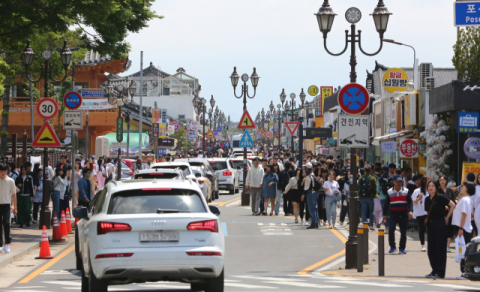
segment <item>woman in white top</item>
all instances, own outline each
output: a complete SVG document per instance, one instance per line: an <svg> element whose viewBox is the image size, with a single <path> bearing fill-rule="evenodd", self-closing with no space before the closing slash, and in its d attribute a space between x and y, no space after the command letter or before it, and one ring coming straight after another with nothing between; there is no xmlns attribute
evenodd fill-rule
<svg viewBox="0 0 480 292"><path fill-rule="evenodd" d="M63 170L61 168L57 168L55 171L55 176L53 179L54 190L51 196L52 201L53 205L52 221L53 223L53 215L55 215L58 221L61 219L60 206L60 198L62 191L65 192L66 184L66 179L63 177L62 179L63 174Z"/></svg>
<svg viewBox="0 0 480 292"><path fill-rule="evenodd" d="M467 244L471 241L473 228L471 223L472 209L471 196L475 195L475 184L471 182L464 182L460 190L460 193L462 196L455 208L453 212L452 219L452 225L454 228L455 233L459 236L463 236L466 244ZM460 266L462 274L465 271L461 264ZM464 279L462 276L456 279Z"/></svg>
<svg viewBox="0 0 480 292"><path fill-rule="evenodd" d="M473 210L472 212L475 222L474 220L477 229L480 228L480 172L477 176L476 183L476 187L475 185L476 190L475 195L471 197L471 201ZM477 231L476 229L477 233L478 235L478 229Z"/></svg>
<svg viewBox="0 0 480 292"><path fill-rule="evenodd" d="M289 197L292 199L294 216L295 216L295 223L298 223L298 217L300 209L300 205L299 204L301 200L301 197L302 193L300 188L300 191L298 187L298 183L302 177L303 180L302 171L302 169L300 168L296 170L295 171L295 175L291 177L283 193L284 195L288 193ZM303 219L301 223L302 225L303 223Z"/></svg>
<svg viewBox="0 0 480 292"><path fill-rule="evenodd" d="M78 192L79 194L78 182L81 178L82 176L82 170L81 163L77 162L78 163L75 163L74 177L75 191L75 202L79 201L78 200Z"/></svg>
<svg viewBox="0 0 480 292"><path fill-rule="evenodd" d="M334 180L335 178L335 173L334 171L330 171L328 175L328 179L329 180L324 183L323 187L325 191L325 195L326 214L329 227L331 230L334 226L335 228L336 212L336 203L334 195L339 192L339 186L338 182Z"/></svg>
<svg viewBox="0 0 480 292"><path fill-rule="evenodd" d="M428 181L428 177L422 177L421 182L421 187L414 190L411 197L413 202L413 218L416 218L419 228L419 236L421 244L421 251L426 252L425 243L425 235L426 231L425 220L427 216L427 212L425 210L425 198L428 197L428 193L426 190L426 185Z"/></svg>

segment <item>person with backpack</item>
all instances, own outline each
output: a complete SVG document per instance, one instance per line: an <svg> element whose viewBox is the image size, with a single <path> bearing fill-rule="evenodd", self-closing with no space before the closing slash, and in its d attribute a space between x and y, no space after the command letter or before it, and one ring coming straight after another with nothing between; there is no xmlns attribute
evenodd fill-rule
<svg viewBox="0 0 480 292"><path fill-rule="evenodd" d="M362 214L362 222L367 222L367 209L369 216L369 222L370 230L374 230L374 215L375 217L374 208L374 199L378 198L377 189L377 179L371 174L371 170L372 170L370 165L366 165L364 169L365 174L359 181L359 195L361 204Z"/></svg>
<svg viewBox="0 0 480 292"><path fill-rule="evenodd" d="M316 229L319 227L318 206L318 194L317 190L321 187L319 180L314 175L312 171L312 167L313 167L311 163L307 163L303 166L305 167L306 175L304 185L304 191L306 191L306 197L308 210L310 214L311 218L311 224L306 229Z"/></svg>
<svg viewBox="0 0 480 292"><path fill-rule="evenodd" d="M385 227L385 234L388 234L389 218L390 218L389 214L389 210L385 210L385 205L388 194L388 190L394 187L393 182L391 171L391 165L384 165L382 168L383 173L380 177L377 182L377 191L379 194L379 198L382 209L382 217L386 216L388 222L384 223ZM379 227L381 226L376 226Z"/></svg>
<svg viewBox="0 0 480 292"><path fill-rule="evenodd" d="M323 185L325 193L325 203L327 220L329 229L333 229L335 227L336 215L336 205L337 201L336 197L340 197L340 187L337 181L334 180L336 175L332 169L328 174L328 180Z"/></svg>

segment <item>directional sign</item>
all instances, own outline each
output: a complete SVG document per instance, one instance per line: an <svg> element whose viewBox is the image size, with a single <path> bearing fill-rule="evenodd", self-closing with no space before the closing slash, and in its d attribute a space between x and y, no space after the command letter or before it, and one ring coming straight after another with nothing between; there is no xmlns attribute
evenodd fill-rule
<svg viewBox="0 0 480 292"><path fill-rule="evenodd" d="M338 147L361 148L369 148L369 139L370 119L368 115L338 115Z"/></svg>
<svg viewBox="0 0 480 292"><path fill-rule="evenodd" d="M480 10L479 12L480 5L480 1L464 1L460 2L454 2L454 25L458 27L459 26L480 26Z"/></svg>
<svg viewBox="0 0 480 292"><path fill-rule="evenodd" d="M243 134L241 141L240 139L239 147L246 147L250 148L254 146L254 143L250 134L248 131L249 130L245 130Z"/></svg>
<svg viewBox="0 0 480 292"><path fill-rule="evenodd" d="M37 134L34 140L31 145L33 147L61 147L61 144L57 136L52 128L48 122L49 121L45 121L45 122L38 133Z"/></svg>
<svg viewBox="0 0 480 292"><path fill-rule="evenodd" d="M212 129L211 131L210 129L206 135L207 140L208 139L212 139L215 138L215 134L214 136Z"/></svg>
<svg viewBox="0 0 480 292"><path fill-rule="evenodd" d="M296 131L299 125L299 122L285 122L285 124L287 128L291 134L291 135L295 135L294 134Z"/></svg>
<svg viewBox="0 0 480 292"><path fill-rule="evenodd" d="M218 133L216 130L213 130L213 134L215 137Z"/></svg>
<svg viewBox="0 0 480 292"><path fill-rule="evenodd" d="M82 91L81 93L81 97L93 97L97 98L100 97L104 97L103 91Z"/></svg>
<svg viewBox="0 0 480 292"><path fill-rule="evenodd" d="M271 131L267 131L266 133L266 137L269 139L273 137L273 133Z"/></svg>
<svg viewBox="0 0 480 292"><path fill-rule="evenodd" d="M220 125L217 129L217 132L221 132L222 131L222 127Z"/></svg>
<svg viewBox="0 0 480 292"><path fill-rule="evenodd" d="M255 128L255 124L254 124L253 120L249 114L247 110L245 110L240 120L240 122L237 127L239 129L246 129Z"/></svg>
<svg viewBox="0 0 480 292"><path fill-rule="evenodd" d="M112 142L111 144L111 148L117 149L120 148L127 148L127 143L118 143Z"/></svg>
<svg viewBox="0 0 480 292"><path fill-rule="evenodd" d="M37 104L36 109L38 114L39 114L42 119L47 120L53 119L58 113L58 106L55 100L54 100L50 98L42 98Z"/></svg>
<svg viewBox="0 0 480 292"><path fill-rule="evenodd" d="M64 99L64 105L69 109L74 110L79 108L82 104L82 98L77 92L73 92L73 91L65 94Z"/></svg>
<svg viewBox="0 0 480 292"><path fill-rule="evenodd" d="M308 139L315 138L331 138L333 133L331 132L333 131L332 128L328 127L321 127L319 128L306 128L304 138Z"/></svg>
<svg viewBox="0 0 480 292"><path fill-rule="evenodd" d="M458 112L458 125L457 132L460 133L469 133L476 132L478 128L479 122L479 113L477 112Z"/></svg>
<svg viewBox="0 0 480 292"><path fill-rule="evenodd" d="M363 112L367 108L369 104L369 95L366 89L362 85L355 83L350 83L343 87L340 91L338 95L338 103L341 108L348 114L359 114Z"/></svg>
<svg viewBox="0 0 480 292"><path fill-rule="evenodd" d="M63 128L66 130L79 130L83 129L83 116L82 111L64 111L63 114Z"/></svg>
<svg viewBox="0 0 480 292"><path fill-rule="evenodd" d="M314 96L316 96L319 92L319 88L317 86L313 85L309 87L308 90L309 95Z"/></svg>

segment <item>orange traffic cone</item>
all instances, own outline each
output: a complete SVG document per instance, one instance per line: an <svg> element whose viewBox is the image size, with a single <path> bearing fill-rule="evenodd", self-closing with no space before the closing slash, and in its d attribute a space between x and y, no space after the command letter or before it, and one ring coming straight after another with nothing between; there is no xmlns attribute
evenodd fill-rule
<svg viewBox="0 0 480 292"><path fill-rule="evenodd" d="M56 214L54 214L53 233L51 241L54 242L62 241L66 240L62 238L62 234L61 234L59 222L58 222Z"/></svg>
<svg viewBox="0 0 480 292"><path fill-rule="evenodd" d="M53 257L51 255L49 243L47 230L45 225L44 224L42 231L42 237L41 241L40 252L39 257L34 258L36 259L53 259Z"/></svg>
<svg viewBox="0 0 480 292"><path fill-rule="evenodd" d="M70 237L67 232L67 229L65 219L65 213L63 210L61 214L60 229L62 237L63 238L68 238Z"/></svg>
<svg viewBox="0 0 480 292"><path fill-rule="evenodd" d="M67 208L66 211L66 215L65 219L66 223L67 231L68 234L73 234L74 232L72 231L71 218L69 210L69 208Z"/></svg>

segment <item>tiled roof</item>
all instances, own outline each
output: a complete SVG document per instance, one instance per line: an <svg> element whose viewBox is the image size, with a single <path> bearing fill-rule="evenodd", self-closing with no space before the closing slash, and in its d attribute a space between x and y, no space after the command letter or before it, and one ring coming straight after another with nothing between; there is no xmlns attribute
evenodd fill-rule
<svg viewBox="0 0 480 292"><path fill-rule="evenodd" d="M98 52L92 50L88 51L87 51L85 58L81 61L77 63L78 66L82 66L95 65L101 63L113 61L110 55L101 56Z"/></svg>

